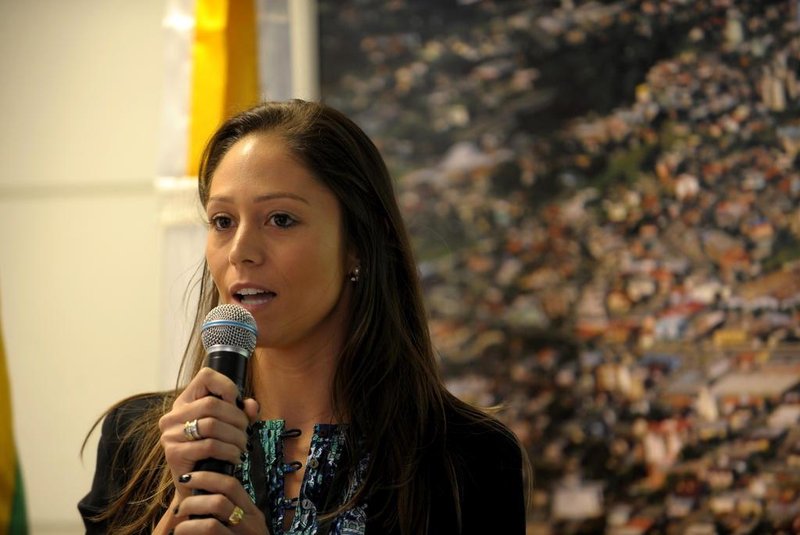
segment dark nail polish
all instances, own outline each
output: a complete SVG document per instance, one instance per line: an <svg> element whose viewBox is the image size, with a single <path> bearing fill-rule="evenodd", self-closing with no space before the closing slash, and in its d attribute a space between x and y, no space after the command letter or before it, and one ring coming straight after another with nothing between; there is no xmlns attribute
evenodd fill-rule
<svg viewBox="0 0 800 535"><path fill-rule="evenodd" d="M182 483L186 483L190 481L191 479L191 474L184 474L179 477L179 482Z"/></svg>
<svg viewBox="0 0 800 535"><path fill-rule="evenodd" d="M244 408L244 402L241 397L242 396L240 396L236 398L236 406L241 410L245 409Z"/></svg>
<svg viewBox="0 0 800 535"><path fill-rule="evenodd" d="M244 463L247 457L246 453L244 452L243 451L240 455L240 459L242 463Z"/></svg>
<svg viewBox="0 0 800 535"><path fill-rule="evenodd" d="M178 515L179 507L180 506L175 506L173 510L173 514L176 516Z"/></svg>

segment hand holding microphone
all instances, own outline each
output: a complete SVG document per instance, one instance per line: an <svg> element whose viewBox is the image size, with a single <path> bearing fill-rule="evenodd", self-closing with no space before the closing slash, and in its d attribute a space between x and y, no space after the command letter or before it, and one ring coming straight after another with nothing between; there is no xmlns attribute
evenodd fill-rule
<svg viewBox="0 0 800 535"><path fill-rule="evenodd" d="M207 354L206 364L175 401L171 411L161 418L159 425L162 433L161 443L178 492L183 497L189 496L187 487L180 478L191 472L209 471L232 476L235 465L241 463L241 456L247 446L247 427L256 414L256 401L247 399L242 407L241 394L246 382L247 363L256 343L256 324L251 314L242 307L228 304L216 307L207 315L202 328L202 341Z"/></svg>

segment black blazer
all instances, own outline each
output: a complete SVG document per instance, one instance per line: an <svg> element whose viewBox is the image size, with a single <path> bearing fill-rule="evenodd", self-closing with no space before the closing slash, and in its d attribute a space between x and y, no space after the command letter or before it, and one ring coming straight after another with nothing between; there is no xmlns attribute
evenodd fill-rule
<svg viewBox="0 0 800 535"><path fill-rule="evenodd" d="M490 534L525 535L525 505L523 487L522 455L517 441L510 431L485 423L470 422L455 413L447 415L447 449L453 453L459 483L462 535L485 535ZM88 534L108 534L107 522L96 522L89 518L105 510L114 495L119 493L130 476L132 443L120 441L125 430L155 403L162 404L163 393L132 399L111 412L104 420L98 448L96 468L91 489L79 502L78 507ZM440 474L435 466L431 468L435 487L432 491L434 501L428 535L458 535L456 511L443 466ZM393 535L381 526L381 521L369 508L366 535ZM112 466L115 455L120 455L119 462Z"/></svg>

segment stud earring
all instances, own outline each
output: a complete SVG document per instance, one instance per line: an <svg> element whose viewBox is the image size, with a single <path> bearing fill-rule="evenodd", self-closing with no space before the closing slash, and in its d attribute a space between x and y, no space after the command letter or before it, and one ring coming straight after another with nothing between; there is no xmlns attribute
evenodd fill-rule
<svg viewBox="0 0 800 535"><path fill-rule="evenodd" d="M360 277L360 267L358 266L357 265L349 275L349 280L354 283L358 282Z"/></svg>

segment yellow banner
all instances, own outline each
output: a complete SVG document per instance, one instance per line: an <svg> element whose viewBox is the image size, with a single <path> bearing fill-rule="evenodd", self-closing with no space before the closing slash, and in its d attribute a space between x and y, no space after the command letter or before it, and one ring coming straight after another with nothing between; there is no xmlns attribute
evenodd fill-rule
<svg viewBox="0 0 800 535"><path fill-rule="evenodd" d="M0 328L0 532L5 533L10 523L15 484L16 458L13 436L10 391L2 333Z"/></svg>
<svg viewBox="0 0 800 535"><path fill-rule="evenodd" d="M188 176L197 176L200 158L203 148L216 128L231 115L257 103L259 96L257 61L256 26L255 4L253 0L198 0L196 6L195 34L192 50L192 73L189 135Z"/></svg>
<svg viewBox="0 0 800 535"><path fill-rule="evenodd" d="M0 533L22 535L27 533L26 511L22 481L15 449L11 403L10 383L6 365L6 359L2 329L0 329Z"/></svg>

